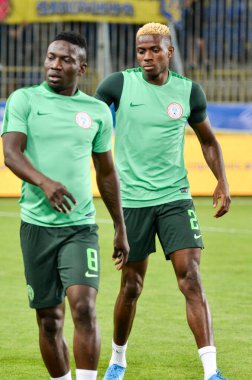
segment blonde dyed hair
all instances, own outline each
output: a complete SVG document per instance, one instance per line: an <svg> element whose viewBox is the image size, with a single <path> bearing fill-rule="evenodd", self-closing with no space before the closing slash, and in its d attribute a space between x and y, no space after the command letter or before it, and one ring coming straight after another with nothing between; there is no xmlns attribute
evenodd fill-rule
<svg viewBox="0 0 252 380"><path fill-rule="evenodd" d="M157 23L151 22L153 23L148 23L139 28L137 32L136 37L139 37L145 35L160 35L164 37L171 38L171 35L169 27L163 24Z"/></svg>

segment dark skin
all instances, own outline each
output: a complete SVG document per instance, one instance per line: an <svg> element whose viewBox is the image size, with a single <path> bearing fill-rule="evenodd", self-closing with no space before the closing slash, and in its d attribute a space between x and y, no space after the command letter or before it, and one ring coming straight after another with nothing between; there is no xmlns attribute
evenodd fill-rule
<svg viewBox="0 0 252 380"><path fill-rule="evenodd" d="M195 339L198 348L214 345L211 315L200 277L200 264L201 250L198 248L186 248L172 253L170 257L176 276L179 288L186 300L186 308L187 320ZM113 338L115 343L119 345L125 345L130 335L136 311L137 300L141 294L148 265L148 257L144 261L134 262L129 262L123 267L121 281L121 286L119 294L117 298L114 310L114 333ZM202 122L191 125L197 136L200 143L206 161L217 180L217 185L213 194L213 208L217 207L220 199L221 203L214 215L215 219L221 217L229 211L231 201L225 171L221 149L212 131L208 117ZM166 83L169 75L169 62L173 54L174 49L171 45L170 39L159 35L142 35L136 39L136 45L137 59L139 64L142 68L144 77L149 83L160 86Z"/></svg>
<svg viewBox="0 0 252 380"><path fill-rule="evenodd" d="M100 336L96 318L95 303L97 293L96 289L83 285L72 285L67 290L67 295L71 310L74 326L74 355L77 368L81 369L96 370L100 352ZM24 154L27 142L27 135L17 132L11 132L3 135L3 141L5 164L21 179L41 188L44 192L52 207L58 212L68 213L76 203L75 195L70 193L64 185L48 177L34 167ZM119 183L113 161L111 151L103 153L93 153L93 159L96 172L98 186L103 199L110 213L115 225L114 248L112 256L117 270L121 270L127 261L129 249L120 200ZM84 49L65 41L54 41L49 45L44 65L47 84L56 92L61 95L68 96L74 95L78 87L78 80L86 71L86 53ZM65 305L61 304L51 308L41 309L36 310L39 333L39 338L41 353L46 366L51 377L61 377L69 371L69 355L66 343L63 336L63 330L65 314Z"/></svg>
<svg viewBox="0 0 252 380"><path fill-rule="evenodd" d="M136 50L138 63L142 67L145 79L149 82L156 85L162 85L166 83L169 75L169 62L173 55L174 49L171 45L169 38L166 38L159 35L144 35L137 38ZM213 195L213 206L217 208L218 199L221 199L221 206L214 215L217 218L222 216L228 212L231 201L225 171L221 149L212 130L208 117L203 122L191 125L198 138L206 161L216 178L218 183Z"/></svg>

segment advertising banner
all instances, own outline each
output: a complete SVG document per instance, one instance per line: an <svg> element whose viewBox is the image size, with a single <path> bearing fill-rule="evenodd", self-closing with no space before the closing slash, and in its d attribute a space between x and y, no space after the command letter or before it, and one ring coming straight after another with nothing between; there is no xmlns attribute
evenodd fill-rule
<svg viewBox="0 0 252 380"><path fill-rule="evenodd" d="M227 176L230 188L231 195L236 196L252 196L252 135L217 134L217 138L222 148L225 164ZM197 137L194 134L185 136L185 161L188 172L188 177L193 195L206 196L212 195L216 185L216 179L208 167L204 159Z"/></svg>
<svg viewBox="0 0 252 380"><path fill-rule="evenodd" d="M252 196L252 125L251 121L252 115L252 104L209 104L207 111L218 140L222 148L224 157L231 194L239 196ZM187 127L185 139L185 161L188 172L188 177L190 182L192 194L206 196L212 194L216 185L216 180L205 162L198 139L189 127ZM19 196L20 192L21 181L14 176L4 165L2 149L2 142L0 138L0 196ZM92 184L92 188L94 196L99 196L95 178L95 171L91 161ZM0 132L5 105L4 101L0 102Z"/></svg>
<svg viewBox="0 0 252 380"><path fill-rule="evenodd" d="M181 15L179 5L179 0L170 0L163 2L156 0L119 0L115 1L111 0L95 1L88 0L84 1L78 0L56 0L52 1L24 0L0 0L0 21L11 24L22 23L55 22L73 21L96 22L142 24L153 21L157 22L166 23L168 16L175 21L179 20Z"/></svg>
<svg viewBox="0 0 252 380"><path fill-rule="evenodd" d="M252 196L252 135L234 135L226 134L217 136L218 140L221 145L223 152L230 189L232 196ZM185 140L185 161L188 172L188 176L191 187L192 194L202 196L211 196L216 186L216 180L205 162L198 139L195 135L187 134ZM21 181L4 166L1 142L0 143L0 196L7 197L19 196L20 192ZM92 183L92 188L94 196L99 196L99 192L96 185L95 172L93 165L91 163Z"/></svg>

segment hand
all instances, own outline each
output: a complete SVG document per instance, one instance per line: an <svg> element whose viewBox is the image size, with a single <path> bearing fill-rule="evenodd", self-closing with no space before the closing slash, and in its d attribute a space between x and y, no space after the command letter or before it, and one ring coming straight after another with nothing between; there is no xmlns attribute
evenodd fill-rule
<svg viewBox="0 0 252 380"><path fill-rule="evenodd" d="M116 269L121 270L122 268L126 263L128 259L129 250L128 239L127 241L126 231L125 227L121 229L116 230L114 240L114 251L112 256L112 260L114 261Z"/></svg>
<svg viewBox="0 0 252 380"><path fill-rule="evenodd" d="M222 216L228 212L229 210L230 205L231 201L228 185L226 181L219 181L213 195L213 207L216 208L218 204L218 199L221 199L221 205L214 215L215 218L218 218Z"/></svg>
<svg viewBox="0 0 252 380"><path fill-rule="evenodd" d="M45 182L41 185L41 187L49 201L52 207L59 212L67 213L71 211L72 207L68 201L67 198L71 200L73 204L77 204L76 200L71 193L67 190L65 186L60 183L47 178Z"/></svg>

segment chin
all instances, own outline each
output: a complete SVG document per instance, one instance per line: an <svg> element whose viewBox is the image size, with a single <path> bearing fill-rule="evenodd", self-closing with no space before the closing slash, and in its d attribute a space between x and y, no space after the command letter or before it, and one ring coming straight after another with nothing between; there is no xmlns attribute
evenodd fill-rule
<svg viewBox="0 0 252 380"><path fill-rule="evenodd" d="M60 90L62 89L62 85L60 83L56 83L49 80L47 80L47 84L52 88L55 90Z"/></svg>

